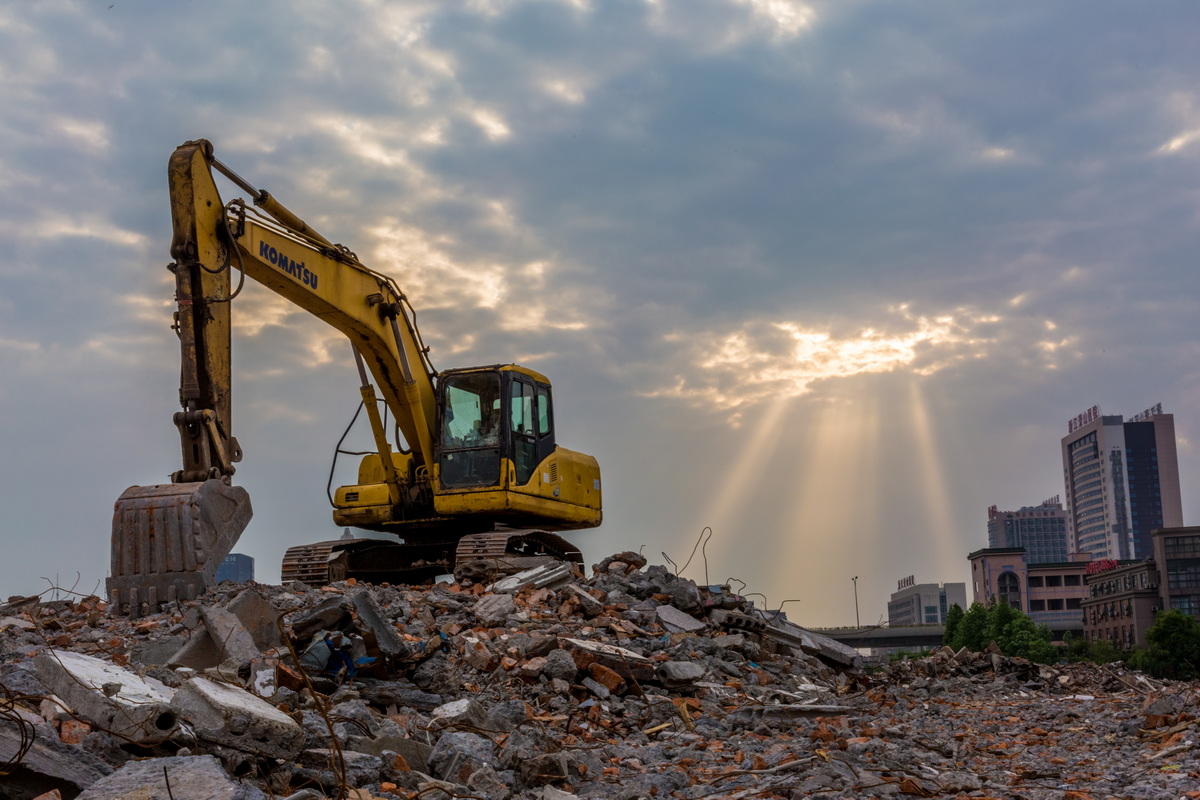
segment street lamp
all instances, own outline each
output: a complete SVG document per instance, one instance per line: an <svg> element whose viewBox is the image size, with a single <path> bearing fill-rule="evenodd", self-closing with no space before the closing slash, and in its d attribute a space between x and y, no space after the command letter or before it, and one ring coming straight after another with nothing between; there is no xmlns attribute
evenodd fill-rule
<svg viewBox="0 0 1200 800"><path fill-rule="evenodd" d="M854 576L852 580L854 588L855 605L856 613L856 627L861 627L859 616L859 607L857 593L857 584L858 576Z"/></svg>

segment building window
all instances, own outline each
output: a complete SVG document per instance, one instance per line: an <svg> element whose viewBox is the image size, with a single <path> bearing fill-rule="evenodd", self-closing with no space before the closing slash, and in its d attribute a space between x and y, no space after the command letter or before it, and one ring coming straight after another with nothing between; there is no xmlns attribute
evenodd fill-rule
<svg viewBox="0 0 1200 800"><path fill-rule="evenodd" d="M1081 598L1067 598L1065 602L1066 602L1066 608L1072 610L1081 609Z"/></svg>
<svg viewBox="0 0 1200 800"><path fill-rule="evenodd" d="M1045 579L1045 583L1046 587L1061 587L1063 584L1061 575L1048 575Z"/></svg>
<svg viewBox="0 0 1200 800"><path fill-rule="evenodd" d="M1044 600L1035 600L1031 599L1029 602L1029 612L1035 612L1044 611L1046 604Z"/></svg>
<svg viewBox="0 0 1200 800"><path fill-rule="evenodd" d="M1042 576L1030 576L1028 579L1028 584L1030 588L1042 588L1044 584Z"/></svg>
<svg viewBox="0 0 1200 800"><path fill-rule="evenodd" d="M1048 610L1054 611L1063 610L1064 608L1064 600L1060 598L1050 599L1047 601L1048 605Z"/></svg>
<svg viewBox="0 0 1200 800"><path fill-rule="evenodd" d="M1004 572L997 579L998 599L1004 601L1011 607L1019 610L1022 608L1020 597L1020 585L1017 576L1012 572Z"/></svg>
<svg viewBox="0 0 1200 800"><path fill-rule="evenodd" d="M1065 586L1081 586L1081 576L1076 574L1072 575L1067 575L1063 576Z"/></svg>

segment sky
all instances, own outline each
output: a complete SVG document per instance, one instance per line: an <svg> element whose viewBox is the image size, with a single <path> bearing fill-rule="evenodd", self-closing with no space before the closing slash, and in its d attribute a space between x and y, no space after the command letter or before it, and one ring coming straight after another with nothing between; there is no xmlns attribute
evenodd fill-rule
<svg viewBox="0 0 1200 800"><path fill-rule="evenodd" d="M151 2L48 0L0 5L0 598L59 588L104 593L113 502L129 485L161 483L178 467L178 343L173 333L166 162L177 144L206 137L222 161L403 287L438 369L517 361L551 377L560 445L597 456L604 476L604 526L570 535L590 563L631 548L700 582L727 582L807 626L853 623L855 589L863 623L880 621L899 580L967 581L967 552L986 546L987 506L1017 509L1063 493L1059 442L1070 418L1093 405L1127 417L1159 402L1176 420L1185 523L1200 525L1200 9L1192 2L1005 3L759 0L575 0ZM325 492L334 447L360 400L350 347L338 333L255 285L234 301L234 432L246 453L234 480L249 490L256 513L236 549L255 558L259 580L275 581L287 546L336 537ZM244 193L222 181L226 201Z"/></svg>

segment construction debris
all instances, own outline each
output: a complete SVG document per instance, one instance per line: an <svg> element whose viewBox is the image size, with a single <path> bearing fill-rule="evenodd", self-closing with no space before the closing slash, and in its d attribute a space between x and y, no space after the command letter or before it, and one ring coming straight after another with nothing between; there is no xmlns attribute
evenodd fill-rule
<svg viewBox="0 0 1200 800"><path fill-rule="evenodd" d="M424 586L368 586L349 581L325 587L224 584L140 618L109 615L98 598L47 602L17 597L0 610L0 800L30 800L56 791L65 799L255 800L262 797L378 799L471 797L501 800L769 797L1019 797L1037 800L1192 797L1200 769L1196 686L1159 682L1114 666L1078 665L1043 666L993 653L941 651L867 672L852 649L753 606L724 587L699 587L628 552L601 561L589 578L543 563L489 586L486 580Z"/></svg>

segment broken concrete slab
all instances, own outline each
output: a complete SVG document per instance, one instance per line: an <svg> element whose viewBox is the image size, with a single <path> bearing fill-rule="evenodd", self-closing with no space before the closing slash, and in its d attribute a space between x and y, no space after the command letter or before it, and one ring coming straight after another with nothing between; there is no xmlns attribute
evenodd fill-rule
<svg viewBox="0 0 1200 800"><path fill-rule="evenodd" d="M232 659L240 664L246 664L262 655L249 632L238 617L229 610L213 606L201 606L200 611L206 630L217 645L221 661Z"/></svg>
<svg viewBox="0 0 1200 800"><path fill-rule="evenodd" d="M692 685L703 678L706 672L703 666L695 662L667 661L658 665L655 672L658 680L662 685L668 688L680 688Z"/></svg>
<svg viewBox="0 0 1200 800"><path fill-rule="evenodd" d="M840 666L858 666L861 662L861 656L855 649L829 637L801 627L784 620L774 620L764 633L767 637L799 648L804 652Z"/></svg>
<svg viewBox="0 0 1200 800"><path fill-rule="evenodd" d="M667 631L675 633L688 633L702 630L707 627L705 623L686 613L681 611L670 605L660 605L655 610L655 615L659 622Z"/></svg>
<svg viewBox="0 0 1200 800"><path fill-rule="evenodd" d="M508 618L516 610L514 598L508 594L487 594L480 598L473 607L472 611L482 626L490 628L498 627L504 624Z"/></svg>
<svg viewBox="0 0 1200 800"><path fill-rule="evenodd" d="M41 681L73 708L77 715L101 728L139 743L152 743L167 740L178 728L178 720L170 705L169 689L156 681L152 683L129 670L87 655L61 650L50 650L36 656L35 661Z"/></svg>
<svg viewBox="0 0 1200 800"><path fill-rule="evenodd" d="M626 680L652 680L654 676L654 664L646 657L627 649L614 645L565 637L561 637L559 641L574 659L577 667L585 671L591 663L599 663L609 668Z"/></svg>
<svg viewBox="0 0 1200 800"><path fill-rule="evenodd" d="M258 650L269 650L280 646L284 643L277 624L279 613L274 606L253 589L248 588L237 595L225 608L235 615L250 634Z"/></svg>
<svg viewBox="0 0 1200 800"><path fill-rule="evenodd" d="M518 573L500 580L487 587L487 591L494 593L515 593L526 588L557 588L570 582L576 576L570 564L559 562L552 564L548 564Z"/></svg>
<svg viewBox="0 0 1200 800"><path fill-rule="evenodd" d="M304 747L305 733L302 727L291 718L265 701L242 689L200 677L195 677L186 682L176 691L172 704L177 713L192 725L197 736L205 740L270 757L289 759L294 758Z"/></svg>
<svg viewBox="0 0 1200 800"><path fill-rule="evenodd" d="M172 658L187 643L181 636L172 636L158 639L141 641L134 644L130 651L130 659L133 663L146 666L166 665Z"/></svg>
<svg viewBox="0 0 1200 800"><path fill-rule="evenodd" d="M315 607L293 617L289 622L294 638L301 641L307 641L320 630L338 630L344 627L349 618L350 610L350 603L345 597L334 596Z"/></svg>
<svg viewBox="0 0 1200 800"><path fill-rule="evenodd" d="M385 616L372 592L368 589L354 594L351 599L361 625L374 635L376 645L386 659L406 657L409 653L409 648L400 638L395 628L385 620Z"/></svg>
<svg viewBox="0 0 1200 800"><path fill-rule="evenodd" d="M177 669L181 667L199 671L219 664L221 660L221 651L216 642L205 628L198 628L192 632L191 636L166 662L167 666Z"/></svg>
<svg viewBox="0 0 1200 800"><path fill-rule="evenodd" d="M477 702L469 698L465 698L442 705L434 709L431 715L430 728L439 729L464 725L474 727L482 727L486 721L486 710Z"/></svg>
<svg viewBox="0 0 1200 800"><path fill-rule="evenodd" d="M110 775L97 781L75 799L78 800L181 800L265 800L265 794L258 788L244 784L228 776L217 759L210 755L147 759L129 762Z"/></svg>

